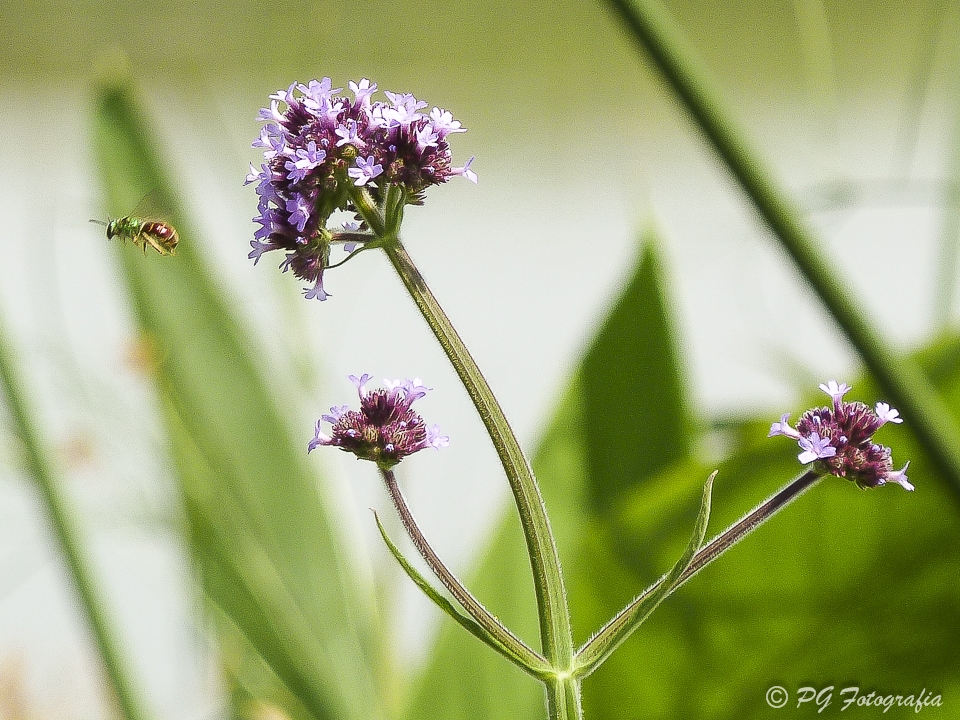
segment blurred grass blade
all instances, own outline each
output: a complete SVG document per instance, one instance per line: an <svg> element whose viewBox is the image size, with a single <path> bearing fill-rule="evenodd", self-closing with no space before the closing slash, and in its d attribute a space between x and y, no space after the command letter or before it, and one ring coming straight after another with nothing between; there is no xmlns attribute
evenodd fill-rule
<svg viewBox="0 0 960 720"><path fill-rule="evenodd" d="M927 0L926 12L921 16L919 37L911 61L906 95L901 104L902 109L892 153L894 177L908 182L917 151L923 117L928 108L931 87L936 67L937 51L941 39L956 34L953 3L949 0Z"/></svg>
<svg viewBox="0 0 960 720"><path fill-rule="evenodd" d="M935 321L942 330L948 329L951 323L958 276L958 255L960 251L960 89L953 84L947 97L949 103L951 127L945 188L942 199L943 214L939 236L939 246L934 294ZM960 41L954 31L949 66L955 74L960 68ZM958 26L955 19L953 27Z"/></svg>
<svg viewBox="0 0 960 720"><path fill-rule="evenodd" d="M895 355L869 322L847 289L847 285L818 250L814 235L735 123L696 58L695 54L665 7L657 0L607 0L627 31L649 54L665 79L729 169L766 223L873 375L877 378L888 397L912 425L929 453L934 459L960 502L960 431L957 423L926 377L907 359Z"/></svg>
<svg viewBox="0 0 960 720"><path fill-rule="evenodd" d="M127 86L115 85L102 88L98 97L96 123L97 151L113 213L123 213L149 191L169 208L168 216L181 234L176 257L143 254L136 247L117 245L137 318L157 357L157 379L184 493L192 549L208 596L227 614L280 679L317 718L364 720L378 717L378 691L370 672L378 653L368 599L360 593L324 499L306 462L306 443L294 444L252 355L252 345L243 334L201 261L197 237L179 214L148 129Z"/></svg>
<svg viewBox="0 0 960 720"><path fill-rule="evenodd" d="M208 598L243 631L252 647L257 648L262 658L284 681L291 692L318 717L336 717L336 708L329 695L317 687L317 678L335 676L334 659L326 656L317 644L314 631L270 556L250 528L233 498L229 494L212 492L222 474L209 465L190 436L176 410L167 403L165 408L179 470L184 482L184 501L197 564L204 574Z"/></svg>
<svg viewBox="0 0 960 720"><path fill-rule="evenodd" d="M222 716L236 720L311 720L315 717L275 674L269 666L249 643L246 637L236 626L229 615L221 611L214 605L220 643L221 666L232 712L222 712Z"/></svg>
<svg viewBox="0 0 960 720"><path fill-rule="evenodd" d="M810 95L814 102L824 114L833 115L836 111L837 91L830 30L826 7L823 0L792 0L793 12L796 19L797 36Z"/></svg>
<svg viewBox="0 0 960 720"><path fill-rule="evenodd" d="M610 577L605 568L616 561L607 548L598 549L595 542L597 523L615 508L615 499L643 484L646 479L686 452L690 425L657 256L651 234L627 284L603 324L548 425L534 457L534 465L555 532L565 572L576 632L593 631L643 587L635 584L624 597L615 597L618 607L591 609L586 623L582 620L583 604L597 605L593 598ZM505 663L449 623L441 628L439 640L414 691L406 716L410 720L503 720L543 716L543 695L539 684ZM538 628L533 591L519 522L511 506L481 558L470 585L503 622L521 637L535 637Z"/></svg>
<svg viewBox="0 0 960 720"><path fill-rule="evenodd" d="M77 593L81 609L103 664L107 681L124 720L146 720L149 716L139 689L128 674L129 665L124 659L74 519L60 488L62 483L47 456L42 436L31 415L27 400L4 329L0 326L0 381L14 424L14 430L23 445L27 467L38 487L43 504L50 520L55 540L63 556L69 574Z"/></svg>

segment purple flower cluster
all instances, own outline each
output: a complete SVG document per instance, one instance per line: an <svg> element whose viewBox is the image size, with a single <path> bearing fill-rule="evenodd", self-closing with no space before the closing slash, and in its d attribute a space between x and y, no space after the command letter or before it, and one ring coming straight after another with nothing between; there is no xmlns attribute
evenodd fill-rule
<svg viewBox="0 0 960 720"><path fill-rule="evenodd" d="M370 101L378 86L366 79L348 85L355 99L338 96L342 89L332 89L329 77L305 85L296 83L270 96L271 106L260 111L260 119L266 122L253 146L264 148L264 161L259 172L252 166L245 184L257 183L259 224L249 257L256 262L265 251L284 250L287 257L280 266L313 285L305 291L307 298L327 299L322 283L323 270L328 266L331 242L356 243L368 229L365 225L349 223L345 233L330 232L325 225L335 210L357 211L351 197L362 187L382 208L388 186L401 188L406 204L422 204L424 190L432 185L444 183L452 176L463 176L476 184L477 176L470 168L473 157L462 167L453 167L447 136L466 131L450 113L435 106L427 116L419 111L428 106L410 94L385 93L390 102Z"/></svg>
<svg viewBox="0 0 960 720"><path fill-rule="evenodd" d="M364 374L360 377L348 376L358 389L360 400L360 411L352 411L347 405L331 407L330 414L322 416L316 426L315 436L308 446L308 453L319 446L335 446L354 454L359 458L376 462L381 468L390 469L406 456L429 447L437 449L448 446L449 438L441 434L438 425L427 427L421 417L411 409L412 403L425 395L428 390L419 379L400 381L384 380L385 388L368 390L366 386L372 376ZM331 436L321 431L322 421L332 424Z"/></svg>
<svg viewBox="0 0 960 720"><path fill-rule="evenodd" d="M802 450L797 459L804 464L818 462L825 472L851 480L862 488L876 487L889 483L897 483L907 490L915 489L906 476L909 461L901 470L893 471L890 448L872 442L873 434L886 423L902 423L899 412L883 402L878 402L874 410L860 402L844 402L842 398L851 388L846 383L839 384L833 380L818 387L832 397L832 407L815 408L804 413L793 429L788 423L789 414L783 415L780 421L773 423L768 436L782 435L797 440Z"/></svg>

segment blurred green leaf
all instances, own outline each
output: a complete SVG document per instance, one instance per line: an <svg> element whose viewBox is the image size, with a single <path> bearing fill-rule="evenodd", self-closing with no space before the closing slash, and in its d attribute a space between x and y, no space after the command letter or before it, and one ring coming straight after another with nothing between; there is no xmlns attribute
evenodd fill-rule
<svg viewBox="0 0 960 720"><path fill-rule="evenodd" d="M176 257L164 257L129 246L117 246L144 340L156 361L156 372L174 455L182 479L190 541L206 594L220 607L293 694L318 718L351 718L367 720L378 715L378 691L370 672L377 652L376 639L368 612L369 600L360 596L315 477L306 463L305 444L293 442L250 351L251 347L208 274L198 251L199 240L178 213L149 131L127 86L104 86L98 97L96 124L97 150L111 207L122 213L150 190L171 210L168 219L179 229L181 240Z"/></svg>
<svg viewBox="0 0 960 720"><path fill-rule="evenodd" d="M88 555L87 540L77 521L65 490L64 477L51 459L49 439L44 437L38 415L31 406L29 395L20 375L20 363L6 336L5 328L0 323L0 401L5 415L9 413L9 422L22 447L24 469L34 483L53 538L76 596L81 616L92 639L101 663L107 691L111 693L119 716L125 720L146 720L150 715L137 678L131 673L132 669L104 598L100 578Z"/></svg>
<svg viewBox="0 0 960 720"><path fill-rule="evenodd" d="M584 424L590 479L590 495L595 509L604 514L611 505L615 505L621 494L642 479L688 454L690 442L688 418L672 325L663 296L660 267L653 241L647 243L637 270L601 328L583 361L579 376L585 416L590 420Z"/></svg>
<svg viewBox="0 0 960 720"><path fill-rule="evenodd" d="M897 464L911 458L911 476L919 490L907 494L895 486L865 492L845 481L829 478L675 594L584 686L585 711L594 718L770 718L763 693L774 684L794 692L801 686L857 686L884 694L955 693L960 669L960 534L953 497L934 476L936 465L921 451L907 419L903 426L887 426L879 439L891 444ZM613 612L638 584L650 583L658 574L634 552L606 539L631 537L632 546L655 549L659 567L684 540L684 528L675 522L690 504L673 493L697 466L691 460L667 469L651 484L662 489L652 494L645 485L623 500L619 514L594 541L615 564L598 569L594 602L576 606L596 613ZM721 465L715 489L714 531L719 531L798 472L795 443L766 437L768 420L728 424L723 431L735 453ZM960 341L952 339L935 344L919 355L918 362L960 416ZM875 383L856 380L855 397L871 403L877 399ZM926 708L929 717L953 717L956 710ZM824 402L822 397L811 396L798 410Z"/></svg>

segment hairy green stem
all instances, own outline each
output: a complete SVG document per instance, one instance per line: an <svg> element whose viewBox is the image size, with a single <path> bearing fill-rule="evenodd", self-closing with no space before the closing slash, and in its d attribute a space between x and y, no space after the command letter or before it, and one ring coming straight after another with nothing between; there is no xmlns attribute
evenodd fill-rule
<svg viewBox="0 0 960 720"><path fill-rule="evenodd" d="M108 619L108 612L100 595L76 526L67 504L60 491L60 482L46 453L40 433L33 422L21 382L14 367L14 360L4 332L0 328L0 378L16 431L22 443L27 467L38 487L56 539L80 601L81 608L98 651L110 685L124 720L146 720L148 716L145 704L127 673L128 664L121 654L114 630Z"/></svg>
<svg viewBox="0 0 960 720"><path fill-rule="evenodd" d="M681 575L676 587L680 587L697 573L804 493L825 477L812 470L808 470L772 496L736 523L704 545L696 554L688 567Z"/></svg>
<svg viewBox="0 0 960 720"><path fill-rule="evenodd" d="M658 0L608 0L627 30L649 54L662 74L751 200L757 210L889 397L899 408L933 461L948 479L956 500L960 500L960 432L953 417L934 388L913 363L890 351L889 346L873 328L846 289L847 285L834 271L818 249L818 242L788 198L733 121L675 22Z"/></svg>
<svg viewBox="0 0 960 720"><path fill-rule="evenodd" d="M757 508L700 548L673 584L668 594L679 588L697 573L821 480L823 476L810 469L763 502ZM577 676L585 677L595 670L639 625L634 618L635 612L670 577L668 572L636 598L582 646L577 653Z"/></svg>
<svg viewBox="0 0 960 720"><path fill-rule="evenodd" d="M549 669L546 660L510 631L478 601L452 572L445 566L420 530L398 485L393 471L380 468L380 471L389 495L407 533L417 550L440 581L476 622L505 647L533 674L540 676Z"/></svg>
<svg viewBox="0 0 960 720"><path fill-rule="evenodd" d="M548 720L582 720L583 716L581 698L580 679L569 675L557 676L545 682L547 699Z"/></svg>
<svg viewBox="0 0 960 720"><path fill-rule="evenodd" d="M559 558L541 494L530 466L499 404L476 363L398 238L384 238L384 249L394 268L442 347L464 385L486 428L503 466L517 506L531 564L537 601L543 655L552 667L564 670L572 668L574 650L570 621Z"/></svg>

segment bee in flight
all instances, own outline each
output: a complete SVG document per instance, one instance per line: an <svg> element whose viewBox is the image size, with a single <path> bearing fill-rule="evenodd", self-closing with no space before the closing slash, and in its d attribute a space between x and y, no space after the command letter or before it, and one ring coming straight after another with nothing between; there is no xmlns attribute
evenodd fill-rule
<svg viewBox="0 0 960 720"><path fill-rule="evenodd" d="M119 238L124 241L130 241L142 248L145 254L148 245L155 249L160 255L173 255L179 240L178 233L172 225L164 221L153 219L145 219L132 216L125 216L105 222L98 220L89 221L106 227L106 235L108 239Z"/></svg>

